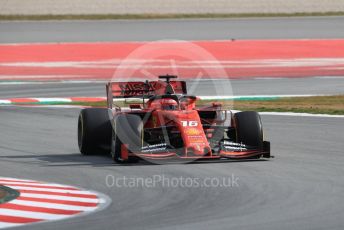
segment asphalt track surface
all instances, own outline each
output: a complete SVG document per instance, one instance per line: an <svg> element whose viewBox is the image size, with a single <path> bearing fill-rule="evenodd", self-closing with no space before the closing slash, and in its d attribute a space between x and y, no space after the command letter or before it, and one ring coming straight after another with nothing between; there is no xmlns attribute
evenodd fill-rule
<svg viewBox="0 0 344 230"><path fill-rule="evenodd" d="M190 93L199 96L218 96L233 95L237 96L244 95L312 95L343 94L344 78L338 77L330 77L328 78L298 78L294 79L290 78L264 79L230 80L232 81L223 80L207 81L200 81L196 83L197 87L192 88L192 84L188 84ZM97 97L101 96L105 97L106 95L105 86L106 82L87 82L81 83L77 82L71 83L63 83L58 82L52 83L5 84L0 84L0 99L28 97L61 97L84 96L93 96ZM220 86L224 86L223 85L231 87L232 91Z"/></svg>
<svg viewBox="0 0 344 230"><path fill-rule="evenodd" d="M111 162L110 158L103 156L82 156L78 153L76 135L78 109L26 108L0 107L1 124L0 143L0 167L2 176L16 177L70 184L102 192L110 197L113 202L106 210L87 216L61 221L28 226L25 229L154 229L301 229L343 229L344 223L342 216L344 209L342 203L344 191L344 180L342 176L344 172L343 137L341 133L344 128L344 124L341 119L273 116L263 116L263 123L268 137L272 143L272 150L276 158L268 161L235 162L153 165L142 164L126 166L121 166ZM105 178L109 175L118 178L125 176L132 178L146 178L161 174L167 178L179 177L204 179L208 177L218 178L235 176L238 182L231 187L165 187L161 184L151 187L107 187Z"/></svg>
<svg viewBox="0 0 344 230"><path fill-rule="evenodd" d="M61 221L28 226L21 229L195 229L343 229L344 223L342 216L344 209L342 203L344 196L344 180L342 176L344 172L343 137L344 123L341 118L272 116L264 115L262 119L267 138L272 142L272 151L276 158L268 161L246 161L158 165L141 164L120 166L114 163L107 156L81 156L78 151L76 134L78 109L26 108L8 106L0 108L0 176L32 179L73 185L101 192L109 196L113 201L107 209L87 216ZM253 82L232 81L235 94L311 94L340 93L342 80L337 78L325 79L310 78L308 79L248 80ZM216 178L231 177L238 178L233 187L170 187L159 185L152 187L110 187L105 184L108 175L118 178L125 176L132 178L148 178L159 174L169 178ZM60 24L65 22L17 22L24 28L31 23L32 27L24 29L20 33L17 27L1 22L0 38L3 42L60 41L78 41L83 34L72 33L66 34L66 26L61 26L60 32L48 24ZM22 96L103 96L103 83L92 85L88 84L14 85L0 86L1 97ZM290 20L290 24L297 26L307 23L312 27L306 26L296 32L290 32L288 38L326 37L331 38L343 37L343 30L338 29L344 19L336 18ZM246 38L272 37L277 36L286 37L285 29L280 29L280 34L271 31L261 32L258 27L257 31L250 31ZM275 21L289 21L286 19L261 19L269 29ZM164 20L156 22L146 21L138 22L137 28L151 28L140 23L163 24ZM89 35L86 39L96 39L102 36L84 31ZM13 32L11 37L2 36L6 28ZM134 40L146 40L152 33L147 33L139 39L128 38ZM154 30L155 38L160 36L166 38L166 32L162 34ZM25 31L37 31L23 38ZM45 29L40 30L34 25L45 25ZM225 37L213 35L213 39ZM67 22L74 25L82 22ZM190 39L197 36L189 33ZM234 19L240 21L251 21L244 19ZM190 20L194 23L199 20ZM95 26L88 31L100 26Z"/></svg>
<svg viewBox="0 0 344 230"><path fill-rule="evenodd" d="M37 21L0 22L0 43L60 42L87 42L110 41L150 41L171 39L186 40L211 40L218 39L222 40L235 39L301 39L316 38L320 39L339 38L344 38L344 17L309 17L301 18L262 18L240 19L216 19L164 20L115 20L93 21L61 21L35 22Z"/></svg>

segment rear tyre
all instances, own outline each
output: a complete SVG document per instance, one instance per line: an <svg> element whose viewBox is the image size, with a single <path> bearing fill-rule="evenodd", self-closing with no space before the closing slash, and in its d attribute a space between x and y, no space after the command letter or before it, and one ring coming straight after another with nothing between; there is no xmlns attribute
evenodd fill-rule
<svg viewBox="0 0 344 230"><path fill-rule="evenodd" d="M258 113L253 111L244 111L246 112L241 112L234 114L234 118L236 127L236 140L237 142L263 150L263 132L262 125L260 117Z"/></svg>
<svg viewBox="0 0 344 230"><path fill-rule="evenodd" d="M79 115L78 122L78 144L80 152L84 155L94 155L107 154L110 152L111 138L112 128L108 111L108 109L102 108L89 108L81 110Z"/></svg>
<svg viewBox="0 0 344 230"><path fill-rule="evenodd" d="M128 152L134 152L140 150L142 146L143 130L143 125L142 120L139 116L131 114L123 114L119 115L115 118L114 125L114 129L111 148L111 153L114 161L118 163L133 163L138 161L138 157L130 156L126 160L122 155L122 144L126 144Z"/></svg>

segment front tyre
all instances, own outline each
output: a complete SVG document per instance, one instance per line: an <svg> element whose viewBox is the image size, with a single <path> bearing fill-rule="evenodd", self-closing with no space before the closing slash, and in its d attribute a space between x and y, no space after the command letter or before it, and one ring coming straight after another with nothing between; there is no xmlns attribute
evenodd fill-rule
<svg viewBox="0 0 344 230"><path fill-rule="evenodd" d="M262 123L260 117L258 113L254 111L246 111L244 112L235 113L234 115L234 119L236 128L236 142L244 144L253 147L257 149L263 150L263 134Z"/></svg>

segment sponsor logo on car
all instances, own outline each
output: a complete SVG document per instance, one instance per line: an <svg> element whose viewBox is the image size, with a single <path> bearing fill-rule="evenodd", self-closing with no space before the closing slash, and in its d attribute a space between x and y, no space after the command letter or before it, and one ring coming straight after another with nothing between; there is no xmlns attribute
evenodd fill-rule
<svg viewBox="0 0 344 230"><path fill-rule="evenodd" d="M241 147L228 146L224 146L225 150L228 151L246 151L249 149Z"/></svg>
<svg viewBox="0 0 344 230"><path fill-rule="evenodd" d="M249 147L247 145L240 143L233 142L227 141L223 141L223 145L235 146L240 147Z"/></svg>
<svg viewBox="0 0 344 230"><path fill-rule="evenodd" d="M193 136L188 136L188 137L190 141L190 142L195 143L204 143L204 140L202 136L198 135L191 135Z"/></svg>
<svg viewBox="0 0 344 230"><path fill-rule="evenodd" d="M190 129L186 129L185 132L187 135L193 135L191 136L195 135L198 135L202 132L201 131L195 128L188 128Z"/></svg>
<svg viewBox="0 0 344 230"><path fill-rule="evenodd" d="M167 148L167 144L165 143L161 143L159 144L149 145L142 147L141 153L142 152L158 152L165 151Z"/></svg>
<svg viewBox="0 0 344 230"><path fill-rule="evenodd" d="M245 145L245 144L233 142L227 141L223 141L222 145L225 151L247 151L249 147L250 146Z"/></svg>

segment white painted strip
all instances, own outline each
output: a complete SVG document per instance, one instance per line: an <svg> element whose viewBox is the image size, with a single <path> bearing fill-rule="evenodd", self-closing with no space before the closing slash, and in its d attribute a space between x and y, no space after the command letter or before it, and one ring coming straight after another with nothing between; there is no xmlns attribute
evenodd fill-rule
<svg viewBox="0 0 344 230"><path fill-rule="evenodd" d="M92 211L98 208L99 207L89 207L70 205L62 204L58 204L42 202L32 201L17 200L13 200L8 203L30 206L34 207L51 208L66 210L83 211Z"/></svg>
<svg viewBox="0 0 344 230"><path fill-rule="evenodd" d="M229 95L223 96L197 96L202 100L215 100L224 99L222 100L229 99L249 99L253 98L257 99L262 98L278 98L297 97L303 97L322 96L327 96L327 95L303 94L305 95L299 94L301 95L243 95L233 96Z"/></svg>
<svg viewBox="0 0 344 230"><path fill-rule="evenodd" d="M334 118L344 118L344 115L340 115L322 114L318 114L302 113L284 112L259 112L259 114L264 115L270 115L285 116L289 116L306 117L317 117Z"/></svg>
<svg viewBox="0 0 344 230"><path fill-rule="evenodd" d="M43 75L39 76L35 75L0 75L0 80L19 80L17 81L6 81L0 82L0 85L19 85L42 84L79 84L83 83L88 84L93 83L91 84L98 83L106 83L109 81L103 80L68 80L68 78L81 79L90 77L83 75ZM283 80L289 78L275 77L267 77L261 76L263 77L245 77L237 79L227 79L232 81L251 80ZM330 79L335 79L344 80L344 76L313 76L311 77L302 77L305 78ZM198 81L220 81L225 79L213 79L201 79ZM37 81L34 79L53 79L54 81ZM19 81L24 79L29 79L34 81ZM59 81L55 81L58 78L66 79ZM137 79L130 79L133 80L142 80L142 77ZM185 80L190 81L193 79L182 79Z"/></svg>
<svg viewBox="0 0 344 230"><path fill-rule="evenodd" d="M20 179L9 177L0 177L0 180L10 180L20 182L31 182L38 183L38 181L32 180Z"/></svg>
<svg viewBox="0 0 344 230"><path fill-rule="evenodd" d="M71 102L73 101L69 98L32 98L30 99L38 100L40 102Z"/></svg>
<svg viewBox="0 0 344 230"><path fill-rule="evenodd" d="M68 109L83 108L87 108L91 106L86 106L70 105L43 105L31 106L25 105L27 106L23 105L23 106L16 105L17 107L21 107L38 108L47 108L64 109Z"/></svg>
<svg viewBox="0 0 344 230"><path fill-rule="evenodd" d="M71 78L75 79L78 78L92 78L92 76L84 75L0 75L0 80L11 80L21 79L19 80L26 79L32 80L35 79L54 79L52 80Z"/></svg>
<svg viewBox="0 0 344 230"><path fill-rule="evenodd" d="M70 215L54 214L53 214L38 212L24 211L1 208L0 208L0 215L4 215L16 217L33 218L38 219L49 220L53 220L70 217Z"/></svg>
<svg viewBox="0 0 344 230"><path fill-rule="evenodd" d="M81 97L77 97L75 98L83 99L87 99L91 98L89 99L105 100L107 99L107 97L97 96L88 96L90 97L85 96L79 96ZM72 96L70 99L72 100Z"/></svg>
<svg viewBox="0 0 344 230"><path fill-rule="evenodd" d="M61 187L65 188L78 189L78 188L71 186L64 185L60 184L48 184L40 182L23 182L25 181L21 182L11 182L5 181L0 179L0 183L5 183L5 184L10 186L11 185L28 185L37 186L35 185L40 186L45 186L49 187L47 186Z"/></svg>
<svg viewBox="0 0 344 230"><path fill-rule="evenodd" d="M281 80L286 78L278 77L255 77L251 79L258 80Z"/></svg>
<svg viewBox="0 0 344 230"><path fill-rule="evenodd" d="M11 101L9 100L0 100L0 104L11 104Z"/></svg>
<svg viewBox="0 0 344 230"><path fill-rule="evenodd" d="M16 224L12 223L2 222L0 220L0 230L2 228L6 228L18 226L24 225L25 224L14 223Z"/></svg>
<svg viewBox="0 0 344 230"><path fill-rule="evenodd" d="M26 85L53 84L67 84L65 83L72 84L81 84L100 83L106 83L109 81L91 80L63 80L59 81L4 81L0 82L0 85ZM0 80L2 76L3 77L7 79L10 79L14 76L4 76L0 75ZM58 77L60 78L63 77L62 75ZM25 77L26 78L27 78L26 74Z"/></svg>
<svg viewBox="0 0 344 230"><path fill-rule="evenodd" d="M20 185L18 184L23 185L46 185L44 184L39 182L29 181L14 181L16 182L4 180L0 179L0 184L4 184L4 185L6 184L7 186L16 185Z"/></svg>
<svg viewBox="0 0 344 230"><path fill-rule="evenodd" d="M68 189L67 191L63 190L64 191L54 192L57 193L53 195L59 196L63 196L63 197L67 196L68 198L71 194L75 195L70 197L76 197L77 197L85 195L89 195L96 196L96 194L89 192L87 193L89 194L79 194L71 193ZM24 190L18 190L20 191L24 191L20 193L23 194L24 194L25 191L25 194L36 194L41 197L41 195L46 194L44 193L48 190L43 189L40 191L34 191L30 188L28 188ZM93 199L98 199L96 198L90 198ZM71 199L73 198L69 198ZM88 199L90 199L89 197Z"/></svg>
<svg viewBox="0 0 344 230"><path fill-rule="evenodd" d="M197 96L202 100L220 100L229 99L227 100L234 99L256 98L258 99L261 98L276 98L297 97L302 97L323 96L329 96L331 95L326 95L320 94L322 95L252 95L230 96ZM320 117L339 118L343 118L344 116L344 115L319 114L304 113L284 112L260 112L260 114L265 115L272 115L289 116L293 116L314 117ZM47 105L43 106L35 106L37 107L28 106L31 108L40 108L44 107L51 108L83 108L86 106L75 106L61 105L63 106L55 105ZM68 100L67 98L67 102L71 101L71 99ZM29 107L27 106L20 106L23 107ZM118 99L121 100L125 100L123 99ZM39 98L34 98L37 99Z"/></svg>
<svg viewBox="0 0 344 230"><path fill-rule="evenodd" d="M16 43L4 43L0 44L0 46L14 46L37 45L48 45L46 44L53 45L63 45L78 44L87 45L92 43L93 44L139 44L152 43L152 41L150 40L143 40L139 41L128 41L122 42L124 41L112 42L103 42L99 41L93 42L72 42L74 43L68 42L38 42ZM156 42L163 43L199 43L210 42L210 40L192 40L188 41L178 40L174 40L168 39L170 40L161 40ZM211 40L211 42L218 43L229 42L229 43L233 42L232 40L224 39L214 39L216 40ZM339 39L333 38L320 38L315 40L324 41L335 41ZM210 19L194 18L196 19L191 19L189 20L196 21L206 21ZM313 39L305 38L296 39L299 41L311 41L315 39ZM283 39L279 41L296 41L293 39ZM255 19L260 20L258 19L266 20L259 17L252 17L252 19ZM161 19L161 21L169 21L174 20L172 19ZM276 41L276 39L267 39L263 41ZM157 19L145 19L145 21L154 21ZM311 18L323 18L323 16L315 16ZM88 22L92 22L95 20L84 20L82 21ZM51 20L51 22L60 22L60 20ZM4 21L1 23L13 23L10 21ZM233 20L241 20L241 18L233 18ZM178 21L180 19L173 19L175 20L173 21ZM297 18L304 18L301 16L299 17L294 17ZM124 19L120 21L129 21Z"/></svg>
<svg viewBox="0 0 344 230"><path fill-rule="evenodd" d="M0 85L19 85L30 84L30 83L18 81L13 82L11 81L2 81L4 82L0 82ZM31 84L41 84L39 83L34 83L34 82ZM12 78L10 77L12 76L8 76L8 79Z"/></svg>
<svg viewBox="0 0 344 230"><path fill-rule="evenodd" d="M297 67L302 68L309 68L330 69L324 67L325 63L321 65L316 63L306 65L306 64L303 65L299 63L273 63L267 64L269 63L263 64L265 63L257 64L242 64L238 65L230 64L232 65L227 64L223 64L219 63L220 64L206 65L183 65L179 64L174 66L174 68L183 69L195 69L197 70L201 68L214 69L252 69L277 68L275 69L282 68L293 68ZM83 65L69 66L72 68L85 69L85 70L93 68L108 70L125 69L170 69L171 65L168 64L164 65L158 65L136 64L130 64L128 65ZM47 78L61 78L59 77L53 77L49 75L45 75L41 77L34 77L38 79ZM15 65L10 65L20 68L27 66ZM68 68L68 66L56 66L59 68ZM35 68L47 68L44 66L35 66ZM16 79L23 79L23 77L17 77ZM3 79L8 79L7 77Z"/></svg>
<svg viewBox="0 0 344 230"><path fill-rule="evenodd" d="M260 112L261 115L271 115L290 116L294 116L313 117L319 117L338 118L344 118L344 115L340 115L322 114L317 114L303 113L283 112ZM57 109L74 108L85 108L88 106L60 106L54 105L26 106L20 106L16 105L16 107L20 107L39 108L53 108ZM122 110L125 111L130 111L130 108L128 107L122 107ZM42 189L38 189L35 191L39 191ZM234 110L230 110L233 112L234 114ZM31 188L30 188L30 190L35 190ZM43 190L47 191L49 190L45 189ZM15 188L12 186L11 186L11 187ZM236 111L239 112L241 111Z"/></svg>
<svg viewBox="0 0 344 230"><path fill-rule="evenodd" d="M0 106L5 107L5 106L9 107L13 107L30 108L45 108L60 109L64 109L87 108L91 106L87 106L69 105L32 105L19 105L3 104L1 105L0 103Z"/></svg>
<svg viewBox="0 0 344 230"><path fill-rule="evenodd" d="M71 197L67 196L51 195L42 194L24 193L21 192L20 195L20 197L40 198L53 199L57 200L70 201L86 202L93 203L98 203L99 201L99 199L95 198L85 198Z"/></svg>
<svg viewBox="0 0 344 230"><path fill-rule="evenodd" d="M344 80L344 76L316 76L312 78L323 79L333 79L340 80Z"/></svg>
<svg viewBox="0 0 344 230"><path fill-rule="evenodd" d="M64 80L53 82L54 83L62 83L77 84L83 83L87 84L92 83L106 83L110 81L103 80L99 80L91 79L89 80ZM47 83L45 82L40 82L43 83Z"/></svg>
<svg viewBox="0 0 344 230"><path fill-rule="evenodd" d="M14 98L17 99L23 99L23 100L27 99L32 100L36 100L37 102L44 103L64 102L68 103L73 102L81 102L83 101L88 102L92 102L92 98L93 99L102 100L106 100L106 97L79 97L78 96L79 100L73 100L71 97L67 97L65 98ZM1 100L0 99L0 103L1 105L1 101L7 102L9 102L5 104L9 104L13 103L10 101L14 99L10 98L11 99ZM90 98L91 100L87 100ZM80 101L81 98L82 101ZM123 98L122 100L124 100Z"/></svg>
<svg viewBox="0 0 344 230"><path fill-rule="evenodd" d="M43 188L38 188L22 186L18 186L14 185L16 186L8 186L14 189L21 190L39 191L59 192L62 193L80 194L93 194L89 192L88 191L76 190L65 190L61 189Z"/></svg>
<svg viewBox="0 0 344 230"><path fill-rule="evenodd" d="M339 66L344 64L344 58L332 57L334 58L289 58L251 59L239 60L241 61L233 60L196 60L190 61L176 60L174 66L181 68L198 68L201 66L208 68L249 68L272 67L324 67ZM0 66L21 67L30 67L53 68L94 68L92 67L109 69L116 68L126 68L124 69L133 68L170 68L171 66L170 60L166 59L106 59L108 60L84 61L56 61L34 62L4 62L0 63Z"/></svg>
<svg viewBox="0 0 344 230"><path fill-rule="evenodd" d="M234 99L246 99L257 98L255 99L264 98L276 98L297 97L302 97L323 96L328 96L330 95L320 94L301 94L297 95L298 94L294 95L240 95L232 96L234 95L214 96L198 96L201 100L205 100ZM72 98L22 98L25 99L31 99L36 100L39 102L45 103L52 102L73 102ZM102 97L98 96L100 97L84 97L85 101L89 101L88 98L95 99L101 99L105 101L106 97ZM115 101L123 101L126 99L120 98L119 99L115 99ZM0 104L1 102L2 101L7 101L11 103L10 99L6 100L0 100ZM84 98L83 97L79 97L82 98Z"/></svg>

